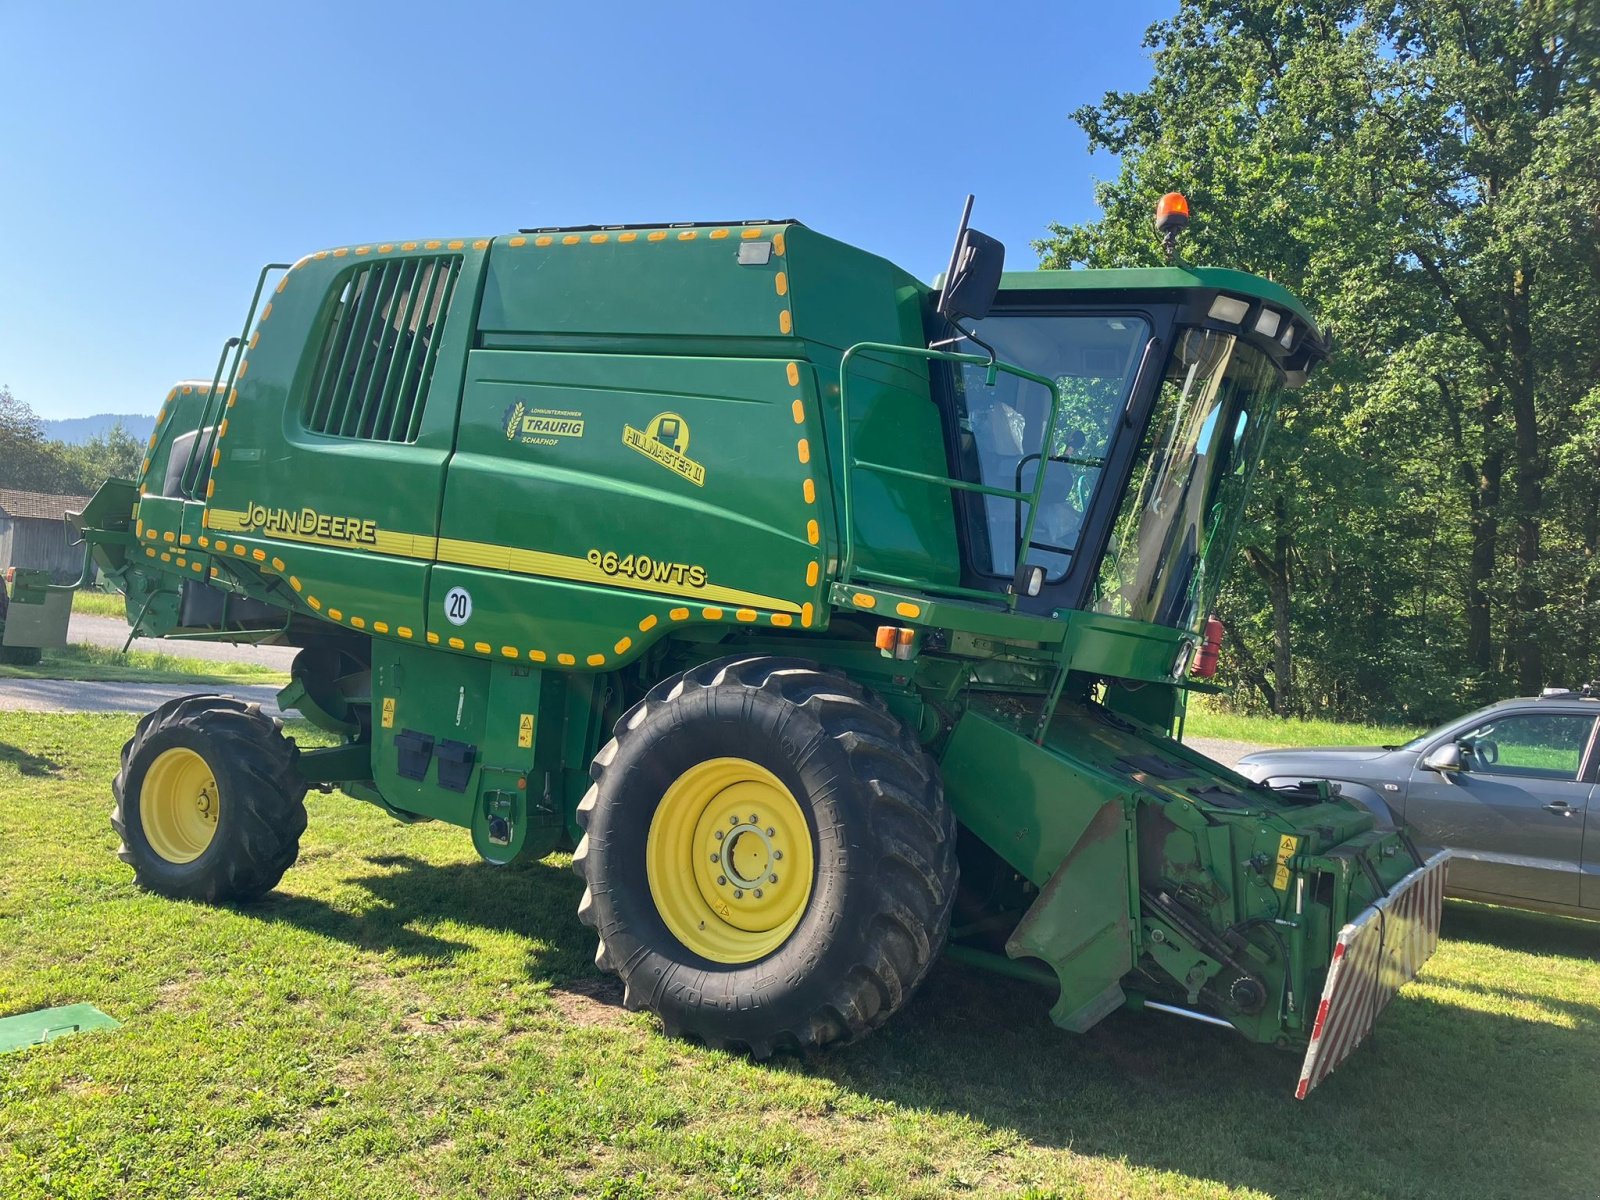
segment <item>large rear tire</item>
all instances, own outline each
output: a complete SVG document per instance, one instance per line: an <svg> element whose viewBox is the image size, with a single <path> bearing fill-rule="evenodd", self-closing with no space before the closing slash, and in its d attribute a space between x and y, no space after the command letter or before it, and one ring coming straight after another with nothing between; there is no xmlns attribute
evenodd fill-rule
<svg viewBox="0 0 1600 1200"><path fill-rule="evenodd" d="M623 977L627 1007L655 1011L668 1031L764 1059L777 1049L803 1049L854 1038L879 1026L906 1002L944 946L957 882L954 819L944 799L936 766L907 728L871 692L806 660L747 657L713 661L662 682L621 720L590 768L594 783L577 810L584 831L573 865L587 883L578 915L601 935L596 964Z"/></svg>
<svg viewBox="0 0 1600 1200"><path fill-rule="evenodd" d="M112 826L122 839L117 856L133 867L138 885L163 895L215 903L252 900L271 890L296 858L307 819L303 801L306 785L294 768L298 749L256 705L223 696L201 695L171 700L143 718L122 752L121 767L113 784Z"/></svg>

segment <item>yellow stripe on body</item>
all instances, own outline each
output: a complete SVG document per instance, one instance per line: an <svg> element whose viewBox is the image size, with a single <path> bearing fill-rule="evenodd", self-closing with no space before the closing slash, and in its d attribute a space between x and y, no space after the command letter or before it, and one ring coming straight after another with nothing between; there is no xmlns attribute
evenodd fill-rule
<svg viewBox="0 0 1600 1200"><path fill-rule="evenodd" d="M438 562L492 569L515 574L539 576L592 584L649 594L668 594L724 603L735 607L764 608L793 613L800 611L799 606L790 601L710 584L695 587L686 583L632 581L607 573L584 558L441 537L438 541Z"/></svg>
<svg viewBox="0 0 1600 1200"><path fill-rule="evenodd" d="M738 608L761 608L790 613L801 612L800 606L792 601L710 584L695 587L686 583L636 581L608 574L584 558L473 541L377 530L373 542L358 542L290 531L261 532L250 525L245 511L210 508L208 528L246 534L264 541L290 541L448 564L486 568L510 573L580 582L645 594L665 594L721 603Z"/></svg>

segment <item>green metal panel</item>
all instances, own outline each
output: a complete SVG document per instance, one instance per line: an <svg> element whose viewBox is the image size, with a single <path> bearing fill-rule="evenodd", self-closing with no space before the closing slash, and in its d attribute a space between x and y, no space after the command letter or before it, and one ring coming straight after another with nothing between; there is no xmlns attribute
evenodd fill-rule
<svg viewBox="0 0 1600 1200"><path fill-rule="evenodd" d="M1082 1032L1124 1003L1120 981L1134 964L1130 893L1129 810L1131 798L1127 783L1085 761L1071 757L1060 744L1040 745L1031 740L1032 722L974 706L959 720L941 762L947 795L961 822L1042 891L1007 943L1008 955L1043 959L1058 975L1062 989L1052 1017L1066 1028Z"/></svg>
<svg viewBox="0 0 1600 1200"><path fill-rule="evenodd" d="M399 810L464 826L471 824L484 764L479 756L464 787L458 790L442 787L439 782L437 749L446 740L481 747L489 721L489 664L459 656L434 653L422 647L375 641L373 663L373 726L372 779L387 804ZM406 778L400 770L400 748L407 731L432 737L434 750L420 779Z"/></svg>
<svg viewBox="0 0 1600 1200"><path fill-rule="evenodd" d="M843 507L838 377L842 353L859 342L882 342L921 348L924 344L928 288L888 261L797 225L787 233L787 247L796 332L811 344L810 355L825 385L829 464L836 512ZM959 580L959 558L949 489L923 481L879 475L857 479L857 567L945 583ZM857 458L889 462L912 471L942 476L949 470L938 409L931 403L926 362L871 354L852 361L851 444Z"/></svg>
<svg viewBox="0 0 1600 1200"><path fill-rule="evenodd" d="M427 567L434 557L440 494L457 427L458 404L488 240L386 242L319 252L298 262L274 291L256 326L217 440L214 489L205 510L205 535L228 543L225 553L250 560L261 550L260 568L293 581L306 611L349 628L398 638L402 628L421 638ZM333 436L308 430L306 408L323 375L326 343L349 329L331 323L346 283L375 263L435 262L443 255L461 263L447 312L437 312L427 354L436 357L413 443L406 444L359 436ZM429 321L395 290L389 322L370 307L359 311L353 340L365 339L392 357L401 322L428 329ZM357 372L355 386L372 380L371 372Z"/></svg>
<svg viewBox="0 0 1600 1200"><path fill-rule="evenodd" d="M1037 887L1045 884L1103 807L1126 793L1126 783L1083 762L1067 758L1058 748L1037 745L1032 739L1033 720L1004 714L1000 709L973 704L960 719L940 760L946 794L959 820Z"/></svg>
<svg viewBox="0 0 1600 1200"><path fill-rule="evenodd" d="M20 647L58 647L65 644L71 608L71 590L51 587L49 573L45 570L16 569L9 590L9 606L4 620L0 622L0 645Z"/></svg>
<svg viewBox="0 0 1600 1200"><path fill-rule="evenodd" d="M551 662L564 651L585 667L626 661L673 626L716 621L807 628L819 620L822 560L832 536L827 496L818 490L808 439L821 431L811 373L794 360L499 350L471 354L456 454L449 469L430 605L437 610L450 587L473 586L456 567L490 567L499 584L479 574L471 621L459 631L431 623L430 631L545 653Z"/></svg>
<svg viewBox="0 0 1600 1200"><path fill-rule="evenodd" d="M1133 680L1172 683L1181 679L1188 669L1188 658L1178 663L1178 656L1186 641L1193 642L1183 631L1103 614L1077 611L1066 614L1069 626L1063 651L1072 669L1092 674Z"/></svg>
<svg viewBox="0 0 1600 1200"><path fill-rule="evenodd" d="M1126 997L1121 981L1135 965L1133 917L1129 907L1130 844L1128 815L1122 803L1110 800L1100 808L1007 941L1006 951L1013 958L1034 958L1047 962L1058 977L1060 992L1051 1012L1053 1022L1073 1032L1084 1032L1124 1004Z"/></svg>

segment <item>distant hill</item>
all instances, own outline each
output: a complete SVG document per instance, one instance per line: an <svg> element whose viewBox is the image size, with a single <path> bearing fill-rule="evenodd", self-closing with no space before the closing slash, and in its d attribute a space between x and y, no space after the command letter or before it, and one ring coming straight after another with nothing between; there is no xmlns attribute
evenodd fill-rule
<svg viewBox="0 0 1600 1200"><path fill-rule="evenodd" d="M45 438L75 444L83 444L98 436L106 434L119 423L137 440L146 441L154 431L156 417L148 415L111 414L98 414L88 417L41 421Z"/></svg>

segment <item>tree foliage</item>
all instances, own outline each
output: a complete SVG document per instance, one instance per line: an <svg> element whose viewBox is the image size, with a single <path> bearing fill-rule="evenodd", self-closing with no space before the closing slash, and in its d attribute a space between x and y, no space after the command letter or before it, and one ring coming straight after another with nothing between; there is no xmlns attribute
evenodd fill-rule
<svg viewBox="0 0 1600 1200"><path fill-rule="evenodd" d="M15 397L9 389L0 386L0 488L58 494L79 495L92 494L106 478L136 479L145 447L120 425L79 445L45 440L38 417L28 405Z"/></svg>
<svg viewBox="0 0 1600 1200"><path fill-rule="evenodd" d="M1384 5L1314 0L1184 0L1176 16L1148 30L1156 75L1146 91L1112 94L1074 114L1094 148L1120 155L1120 174L1100 187L1101 220L1054 230L1038 247L1046 265L1142 265L1159 261L1149 217L1161 192L1185 190L1197 214L1185 248L1190 258L1267 274L1307 297L1332 335L1336 358L1290 401L1261 474L1223 614L1234 636L1227 664L1238 699L1285 713L1427 719L1472 700L1600 674L1600 255L1600 106L1595 87L1600 44L1593 0L1398 0Z"/></svg>

